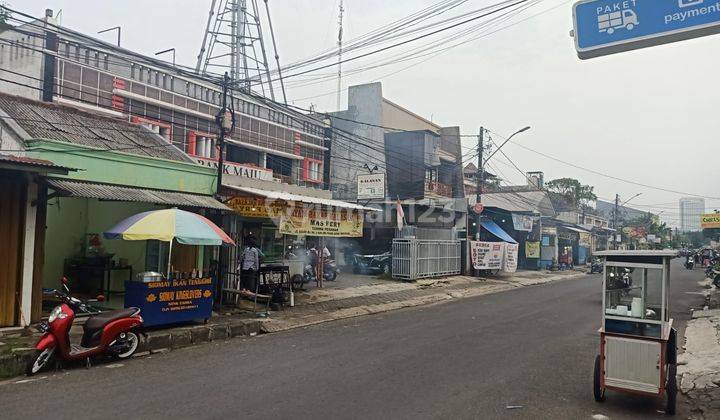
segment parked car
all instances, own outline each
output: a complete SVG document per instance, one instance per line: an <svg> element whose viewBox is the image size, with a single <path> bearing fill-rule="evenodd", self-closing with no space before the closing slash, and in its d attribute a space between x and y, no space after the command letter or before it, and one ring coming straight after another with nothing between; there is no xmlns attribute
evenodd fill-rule
<svg viewBox="0 0 720 420"><path fill-rule="evenodd" d="M389 251L381 254L369 255L354 254L353 259L353 272L356 274L368 274L372 275L387 274L391 273L392 269L392 253Z"/></svg>

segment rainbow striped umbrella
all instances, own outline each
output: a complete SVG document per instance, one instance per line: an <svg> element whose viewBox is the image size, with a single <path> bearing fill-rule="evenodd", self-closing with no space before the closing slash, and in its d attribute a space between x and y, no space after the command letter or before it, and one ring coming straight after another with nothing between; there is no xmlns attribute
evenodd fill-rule
<svg viewBox="0 0 720 420"><path fill-rule="evenodd" d="M158 240L170 243L169 262L172 249L173 238L179 243L191 245L219 245L226 244L235 245L234 241L221 229L208 219L198 214L173 208L171 209L143 212L132 216L122 221L112 228L104 232L104 237L108 239L141 240ZM170 268L168 263L168 273Z"/></svg>
<svg viewBox="0 0 720 420"><path fill-rule="evenodd" d="M234 241L221 229L208 219L198 214L174 208L170 209L144 212L132 216L122 221L112 228L103 233L107 239L141 240L157 240L171 242L174 238L179 243L191 245L221 245L225 243L235 245Z"/></svg>

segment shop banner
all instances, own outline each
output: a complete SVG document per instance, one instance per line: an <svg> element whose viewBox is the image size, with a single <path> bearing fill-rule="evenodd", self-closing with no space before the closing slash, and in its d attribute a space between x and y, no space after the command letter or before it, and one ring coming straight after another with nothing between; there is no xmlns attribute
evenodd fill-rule
<svg viewBox="0 0 720 420"><path fill-rule="evenodd" d="M707 229L720 228L720 214L705 214L701 216L701 229Z"/></svg>
<svg viewBox="0 0 720 420"><path fill-rule="evenodd" d="M531 242L529 241L525 243L525 252L526 258L540 258L540 242Z"/></svg>
<svg viewBox="0 0 720 420"><path fill-rule="evenodd" d="M287 212L288 204L282 201L267 201L263 198L243 197L234 197L226 204L241 216L253 218L278 218Z"/></svg>
<svg viewBox="0 0 720 420"><path fill-rule="evenodd" d="M194 278L192 279L182 279L168 280L146 283L131 281L125 281L125 307L140 307L145 326L152 326L172 324L194 320L206 320L211 318L215 285L213 278Z"/></svg>
<svg viewBox="0 0 720 420"><path fill-rule="evenodd" d="M591 242L592 242L590 233L579 233L579 246L588 248L591 247Z"/></svg>
<svg viewBox="0 0 720 420"><path fill-rule="evenodd" d="M312 212L303 216L281 217L279 225L279 232L284 234L295 235L304 235L330 237L363 237L363 223L364 219L360 213L354 213L316 212Z"/></svg>
<svg viewBox="0 0 720 420"><path fill-rule="evenodd" d="M556 236L557 234L557 228L555 227L543 227L542 229L542 233L545 235L549 235Z"/></svg>
<svg viewBox="0 0 720 420"><path fill-rule="evenodd" d="M519 245L517 244L506 243L505 246L504 260L503 267L503 271L511 273L517 271L518 261L518 257Z"/></svg>
<svg viewBox="0 0 720 420"><path fill-rule="evenodd" d="M503 262L505 247L505 242L489 242L471 241L471 260L474 268L480 270L499 270L503 268Z"/></svg>
<svg viewBox="0 0 720 420"><path fill-rule="evenodd" d="M533 229L533 220L531 216L525 215L516 214L512 214L513 226L516 231L522 231L531 232Z"/></svg>
<svg viewBox="0 0 720 420"><path fill-rule="evenodd" d="M379 173L375 174L357 175L357 197L359 200L372 199L380 199L385 198L385 173Z"/></svg>

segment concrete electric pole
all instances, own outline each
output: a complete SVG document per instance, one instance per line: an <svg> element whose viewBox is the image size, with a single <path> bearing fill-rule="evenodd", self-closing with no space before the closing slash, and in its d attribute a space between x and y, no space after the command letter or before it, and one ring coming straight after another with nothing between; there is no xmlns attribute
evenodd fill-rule
<svg viewBox="0 0 720 420"><path fill-rule="evenodd" d="M484 129L482 126L479 131L477 149L478 161L476 179L476 203L481 203L482 189L482 185L484 174ZM476 234L475 238L478 242L480 239L480 234L482 215L476 212L475 215L476 223Z"/></svg>

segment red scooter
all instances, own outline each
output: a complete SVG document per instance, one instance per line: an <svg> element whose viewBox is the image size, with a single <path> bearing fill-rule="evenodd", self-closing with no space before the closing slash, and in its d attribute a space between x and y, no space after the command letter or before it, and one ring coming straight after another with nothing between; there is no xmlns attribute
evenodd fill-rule
<svg viewBox="0 0 720 420"><path fill-rule="evenodd" d="M35 347L36 353L27 366L27 375L33 375L45 368L54 355L63 360L73 361L86 359L89 367L91 357L102 355L107 355L120 359L129 358L138 348L140 331L143 326L143 321L138 308L129 308L121 310L102 312L92 315L88 318L83 326L84 333L80 344L70 344L69 333L77 312L90 312L91 310L87 303L70 296L66 278L62 278L62 282L65 293L54 289L50 292L63 302L53 309L47 321L40 324L40 328L44 333ZM98 296L98 300L103 300L102 296Z"/></svg>

